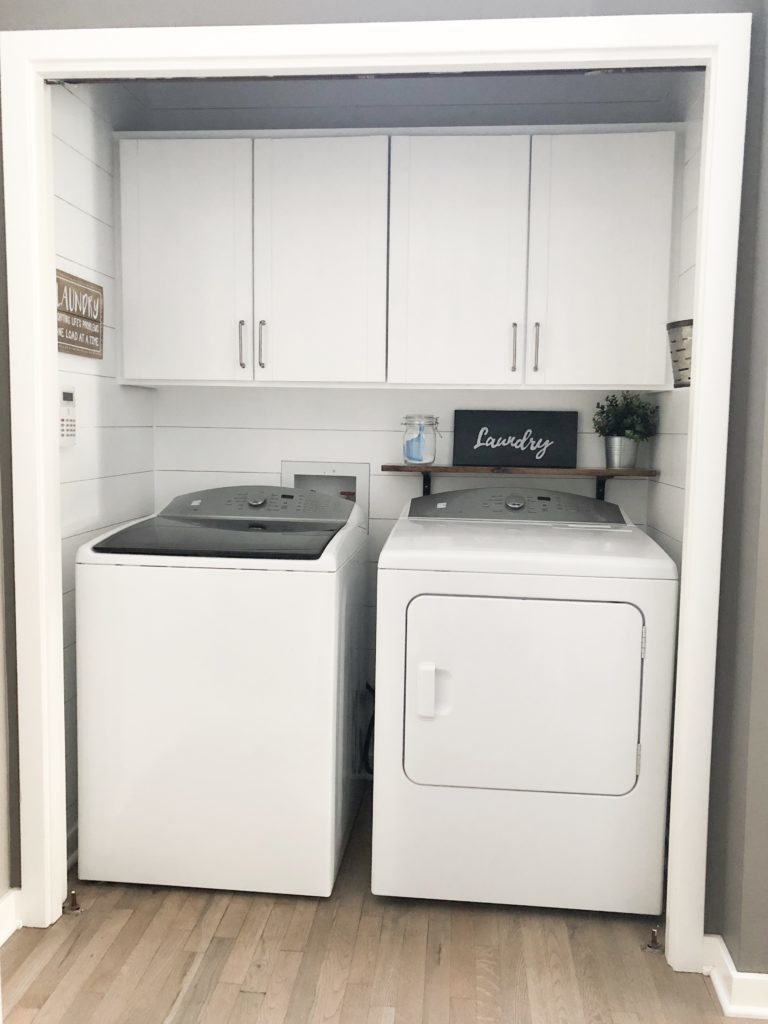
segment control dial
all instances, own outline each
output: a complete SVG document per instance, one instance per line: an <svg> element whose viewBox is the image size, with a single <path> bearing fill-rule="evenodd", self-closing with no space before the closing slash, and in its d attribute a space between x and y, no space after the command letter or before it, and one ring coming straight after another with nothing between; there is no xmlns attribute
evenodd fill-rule
<svg viewBox="0 0 768 1024"><path fill-rule="evenodd" d="M513 511L519 511L525 508L525 500L515 496L505 499L505 507Z"/></svg>
<svg viewBox="0 0 768 1024"><path fill-rule="evenodd" d="M260 508L266 504L266 498L254 498L250 499L249 498L247 503L249 507L256 508Z"/></svg>

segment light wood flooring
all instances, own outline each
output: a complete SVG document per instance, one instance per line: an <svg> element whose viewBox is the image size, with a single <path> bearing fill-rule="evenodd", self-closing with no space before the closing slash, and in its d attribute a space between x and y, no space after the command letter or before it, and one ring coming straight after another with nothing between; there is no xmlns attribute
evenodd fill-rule
<svg viewBox="0 0 768 1024"><path fill-rule="evenodd" d="M333 896L328 900L107 884L77 883L82 914L64 916L48 930L21 929L0 950L5 1024L361 1024L470 1024L483 1021L513 1024L714 1024L724 1021L705 978L673 973L660 953L642 951L652 921L596 914L378 898L369 892L370 814L366 804L358 820Z"/></svg>

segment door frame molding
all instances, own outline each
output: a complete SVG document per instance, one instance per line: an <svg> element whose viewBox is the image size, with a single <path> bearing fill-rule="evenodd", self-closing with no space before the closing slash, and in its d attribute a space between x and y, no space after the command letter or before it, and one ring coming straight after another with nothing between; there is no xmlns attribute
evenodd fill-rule
<svg viewBox="0 0 768 1024"><path fill-rule="evenodd" d="M28 31L0 33L0 87L2 99L8 275L18 666L22 850L22 923L44 926L57 919L66 890L66 849L57 378L50 100L45 80L526 70L578 68L700 66L707 68L694 315L697 323L696 385L691 394L672 778L666 938L668 961L678 970L701 971L704 966L703 932L709 781L732 340L751 19L747 13L397 23Z"/></svg>

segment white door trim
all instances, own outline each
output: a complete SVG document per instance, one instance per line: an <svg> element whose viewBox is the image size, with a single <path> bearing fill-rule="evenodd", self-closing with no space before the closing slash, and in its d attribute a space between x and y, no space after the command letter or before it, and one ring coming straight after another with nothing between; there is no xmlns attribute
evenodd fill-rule
<svg viewBox="0 0 768 1024"><path fill-rule="evenodd" d="M3 894L0 898L0 946L20 927L21 922L20 905L20 889L12 888Z"/></svg>
<svg viewBox="0 0 768 1024"><path fill-rule="evenodd" d="M66 861L59 529L54 274L49 112L44 79L326 74L612 67L704 66L708 69L694 316L697 322L696 386L692 393L681 600L668 885L667 957L677 970L703 970L703 923L708 791L733 317L750 31L749 14L713 14L446 22L10 32L0 38L8 261L12 404L22 819L23 921L43 926L57 918L66 889Z"/></svg>

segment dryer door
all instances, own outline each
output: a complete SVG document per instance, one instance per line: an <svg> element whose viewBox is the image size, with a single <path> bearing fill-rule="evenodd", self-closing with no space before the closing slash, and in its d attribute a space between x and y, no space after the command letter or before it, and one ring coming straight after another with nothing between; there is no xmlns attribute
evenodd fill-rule
<svg viewBox="0 0 768 1024"><path fill-rule="evenodd" d="M407 613L404 768L412 782L428 785L622 796L632 789L636 780L641 693L643 617L636 606L624 603L459 596L420 595L410 602Z"/></svg>

